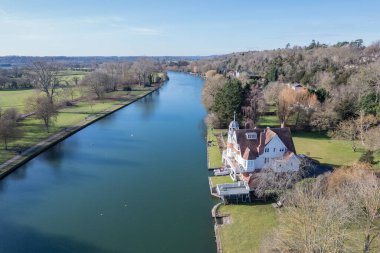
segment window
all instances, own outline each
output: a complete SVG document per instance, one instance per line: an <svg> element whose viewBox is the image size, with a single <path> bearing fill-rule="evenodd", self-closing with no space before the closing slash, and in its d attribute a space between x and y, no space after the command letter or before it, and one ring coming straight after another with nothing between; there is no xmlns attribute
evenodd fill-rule
<svg viewBox="0 0 380 253"><path fill-rule="evenodd" d="M254 132L250 132L252 133L246 133L246 138L249 139L257 139L257 134Z"/></svg>
<svg viewBox="0 0 380 253"><path fill-rule="evenodd" d="M275 152L276 148L273 148L273 152Z"/></svg>
<svg viewBox="0 0 380 253"><path fill-rule="evenodd" d="M269 162L269 158L265 158L264 162L265 164Z"/></svg>
<svg viewBox="0 0 380 253"><path fill-rule="evenodd" d="M266 153L269 152L269 148L265 148L265 151Z"/></svg>
<svg viewBox="0 0 380 253"><path fill-rule="evenodd" d="M279 149L280 152L284 152L285 151L285 147L284 149L283 147Z"/></svg>

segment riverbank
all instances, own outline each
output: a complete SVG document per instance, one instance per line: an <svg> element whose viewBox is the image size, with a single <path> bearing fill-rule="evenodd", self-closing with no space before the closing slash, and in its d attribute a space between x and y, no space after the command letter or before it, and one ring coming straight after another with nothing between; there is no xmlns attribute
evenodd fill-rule
<svg viewBox="0 0 380 253"><path fill-rule="evenodd" d="M197 77L181 73L168 72L170 80L157 91L92 124L47 150L22 166L1 181L0 208L0 223L3 232L0 239L0 252L126 252L189 253L196 252L203 253L216 252L213 226L210 211L215 202L208 196L206 150L204 131L200 124L207 113L199 100L204 81ZM173 152L173 147L177 147L179 143L186 143L179 148Z"/></svg>
<svg viewBox="0 0 380 253"><path fill-rule="evenodd" d="M160 88L164 84L160 84L156 86L148 89L144 91L130 99L127 99L123 101L117 101L116 103L106 104L105 106L109 105L111 106L95 113L88 114L85 119L78 122L73 122L73 124L50 134L47 139L45 139L31 146L25 150L8 160L4 162L0 165L0 180L6 176L16 169L44 151L84 128L114 112L119 110L148 95ZM91 110L97 105L90 104Z"/></svg>

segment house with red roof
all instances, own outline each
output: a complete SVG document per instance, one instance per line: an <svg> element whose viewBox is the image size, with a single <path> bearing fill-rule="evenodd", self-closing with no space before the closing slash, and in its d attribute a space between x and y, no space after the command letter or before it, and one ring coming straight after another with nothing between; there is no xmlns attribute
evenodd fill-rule
<svg viewBox="0 0 380 253"><path fill-rule="evenodd" d="M290 128L285 127L281 128L267 128L261 129L257 128L251 129L240 129L238 122L234 120L229 125L227 147L223 152L222 156L224 168L230 171L230 175L234 181L237 181L238 175L243 174L247 175L251 173L258 172L263 169L270 168L277 172L291 172L298 171L300 167L301 161L297 155L291 134Z"/></svg>

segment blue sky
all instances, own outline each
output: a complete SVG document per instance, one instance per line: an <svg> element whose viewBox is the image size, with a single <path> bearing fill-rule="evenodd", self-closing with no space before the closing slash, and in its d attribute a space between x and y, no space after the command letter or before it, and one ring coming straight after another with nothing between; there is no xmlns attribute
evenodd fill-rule
<svg viewBox="0 0 380 253"><path fill-rule="evenodd" d="M0 55L66 55L71 56L108 55L208 55L228 53L240 51L271 49L285 46L288 42L292 45L306 45L313 39L330 44L340 41L361 38L368 44L380 39L380 1L376 0L313 0L205 0L177 1L163 0L159 1L149 0L128 1L108 0L99 1L95 0L0 0Z"/></svg>

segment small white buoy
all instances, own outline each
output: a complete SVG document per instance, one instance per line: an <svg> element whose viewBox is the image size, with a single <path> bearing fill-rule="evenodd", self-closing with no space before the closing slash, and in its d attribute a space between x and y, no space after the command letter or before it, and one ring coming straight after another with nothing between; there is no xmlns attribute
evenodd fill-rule
<svg viewBox="0 0 380 253"><path fill-rule="evenodd" d="M103 216L103 213L100 213L100 216Z"/></svg>
<svg viewBox="0 0 380 253"><path fill-rule="evenodd" d="M133 137L133 134L131 134L131 137Z"/></svg>

